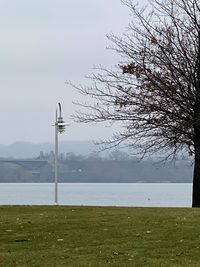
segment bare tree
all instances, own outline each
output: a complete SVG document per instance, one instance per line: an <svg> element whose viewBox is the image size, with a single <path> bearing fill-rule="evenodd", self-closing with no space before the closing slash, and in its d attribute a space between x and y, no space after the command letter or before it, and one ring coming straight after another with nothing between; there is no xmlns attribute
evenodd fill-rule
<svg viewBox="0 0 200 267"><path fill-rule="evenodd" d="M92 83L91 87L77 87L83 95L89 96L90 100L86 103L81 104L86 110L82 109L76 117L80 123L109 121L122 123L122 131L114 136L108 143L115 144L125 142L129 145L140 149L141 153L163 153L167 158L175 157L182 151L194 157L193 198L192 207L200 207L200 2L196 0L151 0L146 8L135 5L133 0L123 0L130 10L132 20L124 34L120 37L111 34L107 37L112 41L114 50L121 55L121 62L113 69L98 68L98 73L90 76Z"/></svg>

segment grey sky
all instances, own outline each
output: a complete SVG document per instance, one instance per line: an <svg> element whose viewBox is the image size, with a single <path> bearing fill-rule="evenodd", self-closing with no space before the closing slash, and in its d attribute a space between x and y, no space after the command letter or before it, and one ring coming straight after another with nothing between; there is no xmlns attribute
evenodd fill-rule
<svg viewBox="0 0 200 267"><path fill-rule="evenodd" d="M115 65L119 58L111 51L105 50L109 43L105 35L111 32L118 34L122 32L129 22L128 9L121 4L119 0L20 0L0 0L0 30L1 34L0 51L1 58L0 63L0 84L1 88L0 107L0 113L1 135L0 142L5 144L17 141L44 142L53 141L54 131L53 127L55 108L58 101L62 103L64 120L71 125L60 140L78 140L93 139L110 136L112 129L95 126L82 125L74 124L69 118L75 108L71 102L81 97L74 90L65 84L65 80L71 80L76 83L85 83L84 76L92 72L93 65L101 64L105 66Z"/></svg>

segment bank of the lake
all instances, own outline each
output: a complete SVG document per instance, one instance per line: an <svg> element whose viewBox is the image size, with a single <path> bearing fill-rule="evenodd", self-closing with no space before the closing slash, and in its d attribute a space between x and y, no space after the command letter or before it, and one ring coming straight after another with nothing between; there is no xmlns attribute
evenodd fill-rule
<svg viewBox="0 0 200 267"><path fill-rule="evenodd" d="M166 208L147 208L103 207L55 206L0 206L0 267L5 267L18 266L22 267L35 266L39 267L92 266L92 267L115 266L125 267L142 266L155 267L159 266L168 267L178 266L185 267L199 266L200 262L200 245L199 241L200 231L200 209Z"/></svg>

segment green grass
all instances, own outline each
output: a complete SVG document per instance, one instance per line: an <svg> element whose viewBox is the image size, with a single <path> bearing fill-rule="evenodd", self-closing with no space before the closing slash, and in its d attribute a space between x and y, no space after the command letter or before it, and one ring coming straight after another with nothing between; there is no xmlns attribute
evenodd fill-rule
<svg viewBox="0 0 200 267"><path fill-rule="evenodd" d="M87 266L98 267L109 266L123 267L130 266L154 266L168 267L175 266L200 266L200 209L153 208L126 208L104 207L35 206L0 206L0 267L9 267L14 266L25 267L34 267Z"/></svg>

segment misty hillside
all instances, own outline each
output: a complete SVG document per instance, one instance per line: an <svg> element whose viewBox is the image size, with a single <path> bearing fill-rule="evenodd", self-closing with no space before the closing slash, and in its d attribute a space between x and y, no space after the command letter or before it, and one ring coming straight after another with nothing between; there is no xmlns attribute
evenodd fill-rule
<svg viewBox="0 0 200 267"><path fill-rule="evenodd" d="M146 159L142 161L137 160L128 153L123 151L118 150L108 151L102 155L94 152L97 148L93 143L88 141L76 142L72 142L60 142L59 147L59 181L62 182L192 182L192 177L193 167L188 160L180 160L176 162L168 162L165 164L160 164L156 163L151 159ZM54 176L54 143L43 143L37 144L22 142L18 142L8 145L0 145L0 157L4 159L9 157L17 159L24 158L31 158L47 160L48 164L42 168L37 170L29 170L11 163L0 163L0 182L53 182Z"/></svg>
<svg viewBox="0 0 200 267"><path fill-rule="evenodd" d="M40 151L43 151L44 153L48 153L53 150L54 150L54 144L52 143L38 143L20 142L16 142L8 145L4 145L0 144L0 157L7 158L5 157L24 158L32 158L37 157L40 153ZM95 146L92 141L68 141L64 142L59 142L59 152L64 154L67 153L72 152L76 154L86 155L91 153L96 149Z"/></svg>

